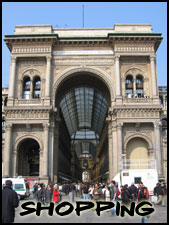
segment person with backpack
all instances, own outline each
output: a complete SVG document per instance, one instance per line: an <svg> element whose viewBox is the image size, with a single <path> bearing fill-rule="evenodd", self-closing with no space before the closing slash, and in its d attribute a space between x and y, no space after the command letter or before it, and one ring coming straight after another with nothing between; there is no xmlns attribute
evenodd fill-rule
<svg viewBox="0 0 169 225"><path fill-rule="evenodd" d="M87 184L83 187L83 197L84 201L86 198L88 201L89 197L89 193L88 195L89 191Z"/></svg>
<svg viewBox="0 0 169 225"><path fill-rule="evenodd" d="M122 205L128 206L130 202L130 195L128 193L127 188L124 188L126 187L122 185L120 188L121 188L121 197Z"/></svg>

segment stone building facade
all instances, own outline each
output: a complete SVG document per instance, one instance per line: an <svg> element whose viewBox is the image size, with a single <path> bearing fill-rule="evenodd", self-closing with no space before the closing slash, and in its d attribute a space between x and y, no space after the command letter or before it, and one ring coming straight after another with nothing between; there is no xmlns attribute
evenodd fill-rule
<svg viewBox="0 0 169 225"><path fill-rule="evenodd" d="M15 26L14 35L6 35L4 39L11 53L10 75L7 106L4 107L5 115L5 141L3 151L3 176L39 176L42 182L52 181L57 182L63 180L81 180L83 172L88 173L87 178L92 181L104 180L109 181L117 175L122 167L123 161L129 162L129 168L136 168L133 162L137 162L140 168L150 168L152 161L158 170L159 179L166 179L166 139L162 137L162 114L164 120L166 115L159 100L156 65L156 52L162 40L161 34L152 32L152 25L118 24L113 28L93 29L55 29L50 25Z"/></svg>

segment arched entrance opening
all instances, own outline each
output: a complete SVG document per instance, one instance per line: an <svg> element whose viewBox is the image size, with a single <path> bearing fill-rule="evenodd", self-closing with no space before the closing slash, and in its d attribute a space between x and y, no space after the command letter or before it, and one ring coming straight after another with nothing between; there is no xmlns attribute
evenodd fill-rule
<svg viewBox="0 0 169 225"><path fill-rule="evenodd" d="M106 118L108 113L108 109L111 104L111 99L109 89L103 81L95 75L87 72L79 72L71 75L62 82L56 91L55 102L55 106L58 112L57 116L61 119L59 126L59 150L58 171L59 180L64 177L74 181L82 181L82 175L86 170L90 171L90 181L96 180L96 178L105 174L99 174L99 161L103 156L103 151L105 151L103 144L107 138L107 129Z"/></svg>
<svg viewBox="0 0 169 225"><path fill-rule="evenodd" d="M144 139L139 137L135 137L130 140L127 145L127 161L128 169L148 169L149 167L148 147L148 143Z"/></svg>
<svg viewBox="0 0 169 225"><path fill-rule="evenodd" d="M18 150L18 175L25 176L39 176L39 154L40 148L39 144L36 140L29 138L25 138L20 144Z"/></svg>

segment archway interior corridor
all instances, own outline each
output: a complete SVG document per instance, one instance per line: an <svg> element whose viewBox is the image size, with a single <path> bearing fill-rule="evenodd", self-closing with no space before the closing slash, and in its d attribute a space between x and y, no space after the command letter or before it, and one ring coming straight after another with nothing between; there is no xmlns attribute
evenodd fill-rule
<svg viewBox="0 0 169 225"><path fill-rule="evenodd" d="M105 119L107 112L107 103L105 99L100 92L92 88L86 87L78 87L68 92L63 98L60 103L61 112L65 121L69 134L71 138L71 144L76 155L75 157L79 160L80 159L82 163L81 168L81 172L88 167L90 168L90 164L94 165L93 164L96 152L97 147L99 143L100 138L102 134ZM72 171L72 176L76 176L75 171ZM91 163L88 163L89 158ZM85 159L87 163L88 162L86 166ZM80 178L80 174L78 177Z"/></svg>
<svg viewBox="0 0 169 225"><path fill-rule="evenodd" d="M19 148L18 161L18 175L27 176L39 176L39 154L40 148L38 143L36 140L29 138L27 138L22 141Z"/></svg>
<svg viewBox="0 0 169 225"><path fill-rule="evenodd" d="M77 82L73 88L69 88L60 98L59 106L60 110L60 117L65 125L65 127L70 138L71 160L71 166L70 164L71 172L69 174L73 179L78 180L82 180L82 175L85 170L88 169L88 171L96 170L95 166L96 158L96 154L103 132L105 125L105 120L107 116L108 108L108 102L104 95L102 94L97 85L98 80L95 84L88 84L84 82L82 74L81 82L77 75ZM60 139L59 143L64 142ZM93 176L90 176L92 180L94 174L93 172ZM63 131L61 128L59 133ZM105 90L105 85L103 84L104 88ZM66 86L70 87L69 85Z"/></svg>

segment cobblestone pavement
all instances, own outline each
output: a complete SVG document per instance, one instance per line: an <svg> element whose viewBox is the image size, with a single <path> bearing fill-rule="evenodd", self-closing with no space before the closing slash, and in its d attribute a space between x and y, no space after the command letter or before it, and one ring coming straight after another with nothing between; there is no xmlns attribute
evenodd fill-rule
<svg viewBox="0 0 169 225"><path fill-rule="evenodd" d="M80 216L77 216L77 215L74 209L70 215L64 216L63 217L56 214L55 210L54 209L53 216L48 215L48 210L42 210L40 216L36 216L36 214L34 213L28 215L22 216L20 216L20 212L24 212L25 211L21 206L24 202L32 201L32 200L31 196L29 199L20 201L20 205L16 210L15 223L141 223L141 217L137 215L136 214L132 217L127 214L126 213L124 217L118 216L111 216L109 212L103 211L101 213L99 217L96 213L97 212L90 209L81 212ZM160 206L155 206L155 210L150 216L150 217L147 222L150 223L167 223L167 207L163 207L159 205ZM65 201L69 201L69 200L68 196L63 196L62 202ZM75 201L83 201L80 197L75 197ZM75 210L76 206L76 202L72 203L74 207ZM63 211L67 210L63 207ZM167 204L167 199L166 202ZM27 206L30 207L32 206Z"/></svg>

